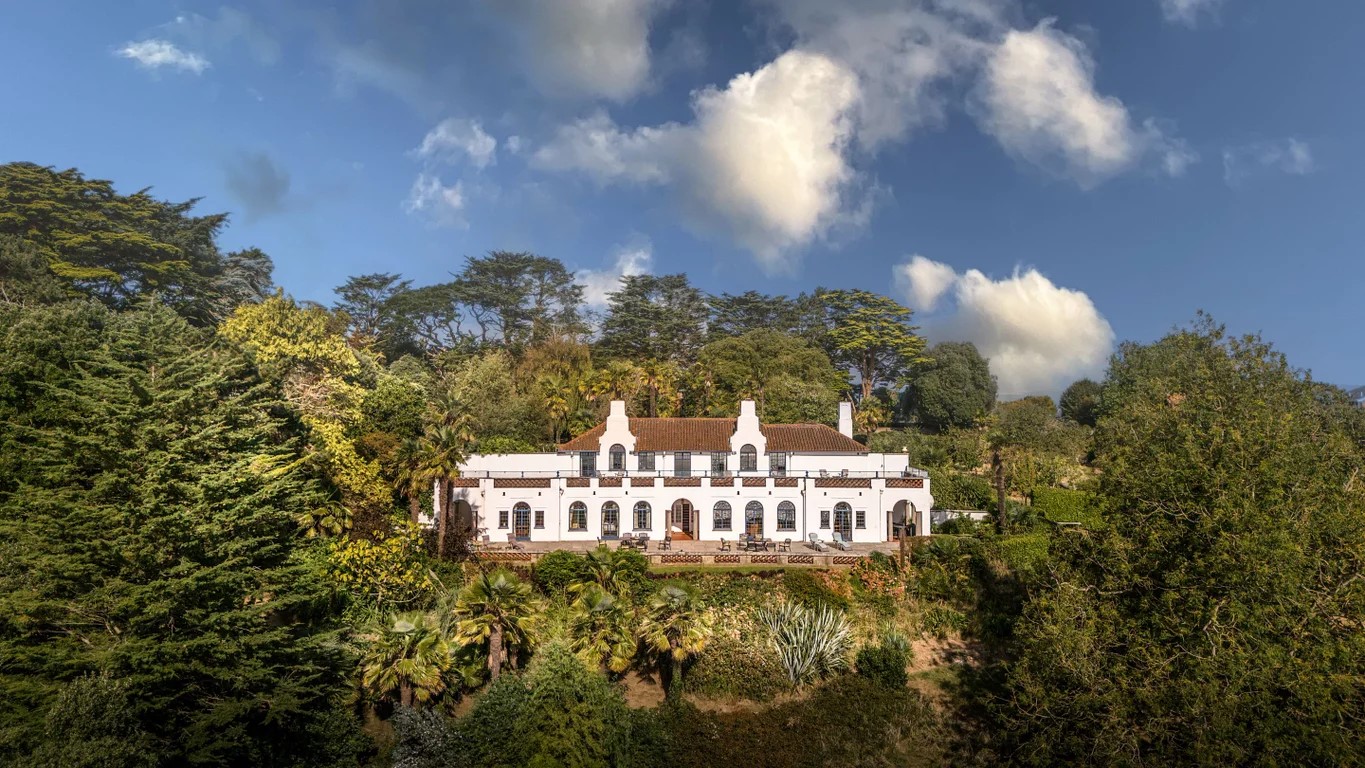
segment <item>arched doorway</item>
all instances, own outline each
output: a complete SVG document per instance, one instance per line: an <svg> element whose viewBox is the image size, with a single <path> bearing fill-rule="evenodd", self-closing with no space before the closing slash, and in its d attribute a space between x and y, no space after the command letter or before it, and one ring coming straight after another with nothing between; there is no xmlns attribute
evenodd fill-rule
<svg viewBox="0 0 1365 768"><path fill-rule="evenodd" d="M912 537L916 535L915 524L913 517L913 506L907 501L903 500L896 503L888 513L888 540L896 541L904 537Z"/></svg>
<svg viewBox="0 0 1365 768"><path fill-rule="evenodd" d="M620 530L619 527L619 507L617 503L612 501L608 501L603 504L601 510L601 536L605 539L616 539L619 535Z"/></svg>
<svg viewBox="0 0 1365 768"><path fill-rule="evenodd" d="M453 506L454 515L453 522L456 535L462 540L475 538L477 532L474 526L474 519L472 507L467 500L457 499Z"/></svg>
<svg viewBox="0 0 1365 768"><path fill-rule="evenodd" d="M841 502L835 505L834 512L834 526L833 530L841 534L845 540L850 540L852 535L852 509L850 505L846 503Z"/></svg>
<svg viewBox="0 0 1365 768"><path fill-rule="evenodd" d="M695 511L689 500L683 499L677 499L670 507L667 532L675 540L692 540L696 538L696 530Z"/></svg>

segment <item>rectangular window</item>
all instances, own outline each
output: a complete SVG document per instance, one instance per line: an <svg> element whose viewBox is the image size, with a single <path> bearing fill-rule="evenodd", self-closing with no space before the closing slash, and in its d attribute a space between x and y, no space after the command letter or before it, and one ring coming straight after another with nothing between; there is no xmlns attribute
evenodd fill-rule
<svg viewBox="0 0 1365 768"><path fill-rule="evenodd" d="M855 512L855 528L860 529L866 529L866 512L863 510L859 510Z"/></svg>
<svg viewBox="0 0 1365 768"><path fill-rule="evenodd" d="M584 477L591 477L596 475L597 452L580 452L580 475Z"/></svg>
<svg viewBox="0 0 1365 768"><path fill-rule="evenodd" d="M676 452L674 458L674 475L677 477L689 477L691 474L691 454L688 452Z"/></svg>
<svg viewBox="0 0 1365 768"><path fill-rule="evenodd" d="M713 453L711 456L711 476L724 476L726 473L726 454L720 453Z"/></svg>
<svg viewBox="0 0 1365 768"><path fill-rule="evenodd" d="M769 453L770 474L774 476L785 476L787 469L787 454L783 453Z"/></svg>
<svg viewBox="0 0 1365 768"><path fill-rule="evenodd" d="M586 515L587 513L586 506L576 505L570 508L570 513L569 530L586 530Z"/></svg>
<svg viewBox="0 0 1365 768"><path fill-rule="evenodd" d="M638 458L638 470L644 472L654 472L656 468L655 461L655 453L651 452L641 452L637 454Z"/></svg>
<svg viewBox="0 0 1365 768"><path fill-rule="evenodd" d="M538 529L544 529L544 510L536 510L534 513L534 527Z"/></svg>
<svg viewBox="0 0 1365 768"><path fill-rule="evenodd" d="M499 523L498 527L501 529L508 529L509 514L509 510L500 510L498 514L499 516Z"/></svg>
<svg viewBox="0 0 1365 768"><path fill-rule="evenodd" d="M820 513L820 529L830 529L830 510L822 510Z"/></svg>

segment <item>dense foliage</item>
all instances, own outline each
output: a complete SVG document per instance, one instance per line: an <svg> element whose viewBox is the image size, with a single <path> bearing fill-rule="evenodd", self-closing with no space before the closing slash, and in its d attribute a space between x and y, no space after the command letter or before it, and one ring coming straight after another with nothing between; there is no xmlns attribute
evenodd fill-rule
<svg viewBox="0 0 1365 768"><path fill-rule="evenodd" d="M935 345L927 354L928 359L914 367L902 396L902 410L917 423L932 430L939 431L951 427L965 428L974 426L989 415L995 404L997 385L986 360L971 343L946 342Z"/></svg>

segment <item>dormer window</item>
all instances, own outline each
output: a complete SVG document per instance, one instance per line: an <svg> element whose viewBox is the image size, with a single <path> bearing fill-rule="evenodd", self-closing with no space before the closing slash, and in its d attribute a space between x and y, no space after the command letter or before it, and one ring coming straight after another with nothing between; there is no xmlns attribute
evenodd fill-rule
<svg viewBox="0 0 1365 768"><path fill-rule="evenodd" d="M652 472L656 471L655 453L646 451L637 453L638 470L642 472Z"/></svg>
<svg viewBox="0 0 1365 768"><path fill-rule="evenodd" d="M621 444L612 445L609 451L609 465L610 471L617 472L625 471L626 467L626 451Z"/></svg>
<svg viewBox="0 0 1365 768"><path fill-rule="evenodd" d="M740 451L740 470L744 472L752 472L757 470L757 451L753 445L745 444Z"/></svg>
<svg viewBox="0 0 1365 768"><path fill-rule="evenodd" d="M580 476L587 477L592 477L596 475L597 452L585 451L580 453Z"/></svg>

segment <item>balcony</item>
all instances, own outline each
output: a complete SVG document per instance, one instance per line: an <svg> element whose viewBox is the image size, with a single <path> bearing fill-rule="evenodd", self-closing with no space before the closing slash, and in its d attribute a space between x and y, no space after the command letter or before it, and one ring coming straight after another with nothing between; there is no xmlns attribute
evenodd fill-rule
<svg viewBox="0 0 1365 768"><path fill-rule="evenodd" d="M599 470L589 474L574 469L556 470L502 470L492 471L480 470L462 471L460 477L467 479L576 479L587 480L591 477L619 484L621 478L647 479L666 478L714 478L732 481L736 478L833 479L839 478L858 479L928 479L927 470L911 468L903 472L838 470L730 471L714 473L702 470L694 470L686 474L680 474L672 470L644 471L611 471Z"/></svg>

